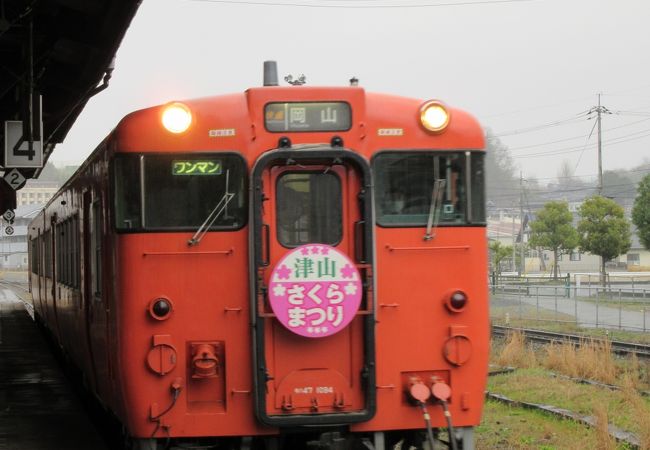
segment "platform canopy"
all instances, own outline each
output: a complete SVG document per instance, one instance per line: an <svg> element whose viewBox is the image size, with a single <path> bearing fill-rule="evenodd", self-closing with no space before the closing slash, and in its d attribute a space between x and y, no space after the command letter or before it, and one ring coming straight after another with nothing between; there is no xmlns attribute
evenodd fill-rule
<svg viewBox="0 0 650 450"><path fill-rule="evenodd" d="M32 138L42 139L43 165L57 144L62 142L88 100L110 76L114 56L126 31L140 4L141 0L0 0L0 164L6 176L11 170L5 156L5 121L22 122L26 131L29 127ZM13 188L3 181L0 190L0 214L16 202ZM26 178L39 176L40 169L36 167L19 168L20 174ZM42 114L38 109L42 97ZM42 120L42 137L39 130ZM31 145L30 151L39 145ZM24 136L26 141L34 140Z"/></svg>

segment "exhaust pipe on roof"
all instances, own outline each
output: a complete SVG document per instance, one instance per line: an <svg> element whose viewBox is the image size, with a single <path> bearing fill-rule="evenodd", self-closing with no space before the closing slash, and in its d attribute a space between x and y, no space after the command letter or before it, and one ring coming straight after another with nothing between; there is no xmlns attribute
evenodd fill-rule
<svg viewBox="0 0 650 450"><path fill-rule="evenodd" d="M277 61L264 61L264 71L263 86L279 86L278 78Z"/></svg>

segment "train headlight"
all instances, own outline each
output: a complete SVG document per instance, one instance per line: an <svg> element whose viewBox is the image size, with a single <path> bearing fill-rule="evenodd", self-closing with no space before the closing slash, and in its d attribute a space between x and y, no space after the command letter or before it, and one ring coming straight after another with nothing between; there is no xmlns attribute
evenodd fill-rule
<svg viewBox="0 0 650 450"><path fill-rule="evenodd" d="M461 312L466 306L468 298L465 292L459 290L455 290L445 297L445 304L448 309L452 312Z"/></svg>
<svg viewBox="0 0 650 450"><path fill-rule="evenodd" d="M169 104L165 107L162 116L162 123L165 128L172 133L178 134L186 131L190 126L192 122L192 114L189 108L185 105L178 102Z"/></svg>
<svg viewBox="0 0 650 450"><path fill-rule="evenodd" d="M424 103L420 109L420 120L423 127L427 130L434 133L439 133L445 130L450 121L450 113L445 105L439 101L434 100Z"/></svg>
<svg viewBox="0 0 650 450"><path fill-rule="evenodd" d="M169 318L173 309L172 301L161 296L161 298L157 298L152 301L149 306L149 312L152 317L157 320L165 320Z"/></svg>

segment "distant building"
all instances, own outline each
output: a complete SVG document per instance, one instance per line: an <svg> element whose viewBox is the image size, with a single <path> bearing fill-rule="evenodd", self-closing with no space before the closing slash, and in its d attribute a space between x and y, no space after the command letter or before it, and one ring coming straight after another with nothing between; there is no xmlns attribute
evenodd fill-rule
<svg viewBox="0 0 650 450"><path fill-rule="evenodd" d="M28 266L28 255L27 238L28 226L32 219L36 217L45 204L29 205L18 206L15 211L16 215L12 224L13 232L10 236L5 233L9 224L4 219L0 218L0 269L5 270L26 270Z"/></svg>
<svg viewBox="0 0 650 450"><path fill-rule="evenodd" d="M627 270L632 271L646 271L650 270L650 250L646 249L640 241L635 229L632 236L632 242L631 247L627 254L620 257L624 259L626 264Z"/></svg>
<svg viewBox="0 0 650 450"><path fill-rule="evenodd" d="M29 179L24 187L17 192L16 195L17 206L28 205L45 204L52 198L59 188L59 183L55 182L34 180L35 179Z"/></svg>
<svg viewBox="0 0 650 450"><path fill-rule="evenodd" d="M518 254L521 238L520 234L521 224L520 211L516 208L493 208L488 216L487 233L489 241L499 241L504 245L515 246L514 254ZM606 263L607 272L624 271L650 271L650 251L644 248L637 235L636 230L632 225L632 244L629 251ZM530 248L527 244L530 237L530 229L524 219L523 241L525 245L524 274L552 273L554 268L553 253L549 250ZM600 256L581 252L577 248L570 252L558 256L558 271L563 274L569 273L592 272L596 273L600 271ZM568 201L569 210L574 216L573 224L576 228L579 221L579 208L583 201ZM502 269L516 271L520 269L514 265L512 257L507 257L501 262ZM624 207L625 215L629 221L631 213L631 207ZM535 220L536 212L528 212L531 222Z"/></svg>

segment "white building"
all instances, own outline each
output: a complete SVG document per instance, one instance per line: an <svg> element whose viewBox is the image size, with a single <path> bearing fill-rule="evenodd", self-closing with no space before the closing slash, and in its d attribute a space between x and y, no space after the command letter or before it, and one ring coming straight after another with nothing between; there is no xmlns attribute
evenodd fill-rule
<svg viewBox="0 0 650 450"><path fill-rule="evenodd" d="M37 204L41 205L47 203L59 189L59 184L56 182L42 181L31 179L29 179L23 188L16 192L16 203L18 207L25 205L33 205Z"/></svg>
<svg viewBox="0 0 650 450"><path fill-rule="evenodd" d="M5 270L26 270L28 266L28 256L27 235L29 223L36 217L45 204L29 205L18 206L15 211L16 215L12 225L2 218L0 218L0 269ZM7 228L9 225L13 231L12 235L7 234Z"/></svg>

